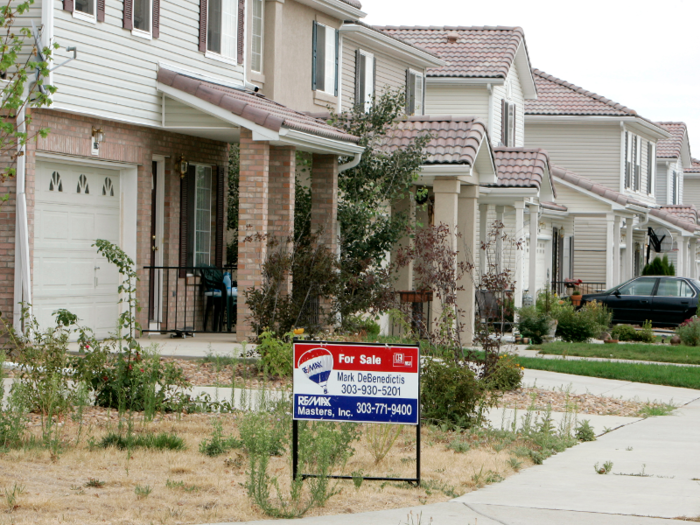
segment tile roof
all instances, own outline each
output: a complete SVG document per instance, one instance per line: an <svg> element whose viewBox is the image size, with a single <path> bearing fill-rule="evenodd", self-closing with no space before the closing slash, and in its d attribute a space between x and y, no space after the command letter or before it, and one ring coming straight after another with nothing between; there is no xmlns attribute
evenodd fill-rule
<svg viewBox="0 0 700 525"><path fill-rule="evenodd" d="M239 116L265 128L278 132L282 127L332 139L355 143L359 142L359 138L346 133L320 120L277 103L259 94L220 85L203 81L161 68L158 73L157 81L161 83L187 93Z"/></svg>
<svg viewBox="0 0 700 525"><path fill-rule="evenodd" d="M541 201L540 206L546 209L550 209L550 210L566 212L568 209L565 205L554 203L553 202Z"/></svg>
<svg viewBox="0 0 700 525"><path fill-rule="evenodd" d="M656 154L657 158L680 158L684 139L687 135L687 128L685 123L681 122L656 122L655 124L671 134L670 138L659 140L656 147Z"/></svg>
<svg viewBox="0 0 700 525"><path fill-rule="evenodd" d="M493 27L489 26L479 27L449 26L386 26L377 28L388 34L399 38L435 54L447 62L444 67L428 69L427 74L432 77L495 78L506 78L513 62L519 46L524 39L524 33L521 27Z"/></svg>
<svg viewBox="0 0 700 525"><path fill-rule="evenodd" d="M545 179L546 172L549 168L549 159L546 151L538 148L531 149L523 148L496 147L494 150L498 179L496 186L505 187L535 187L539 189Z"/></svg>
<svg viewBox="0 0 700 525"><path fill-rule="evenodd" d="M575 85L547 74L537 69L533 70L538 95L536 100L527 100L525 104L526 115L587 115L610 116L637 116L636 111Z"/></svg>
<svg viewBox="0 0 700 525"><path fill-rule="evenodd" d="M693 173L700 173L700 160L695 159L691 159L692 161L691 167L684 169L684 174Z"/></svg>
<svg viewBox="0 0 700 525"><path fill-rule="evenodd" d="M488 143L486 127L484 122L474 117L428 116L412 116L398 123L394 129L387 135L385 146L387 150L392 152L401 149L418 136L428 133L432 133L432 139L426 147L428 158L425 164L465 164L473 166L482 141Z"/></svg>
<svg viewBox="0 0 700 525"><path fill-rule="evenodd" d="M426 49L420 46L416 45L409 40L404 39L385 31L381 27L373 26L358 20L346 20L343 25L348 25L352 24L366 28L381 34L403 44L413 48L421 52L426 53L436 58L440 58L437 54Z"/></svg>
<svg viewBox="0 0 700 525"><path fill-rule="evenodd" d="M660 209L677 217L687 222L697 224L698 218L698 213L696 207L692 204L689 205L686 204L682 205L676 205L662 206Z"/></svg>
<svg viewBox="0 0 700 525"><path fill-rule="evenodd" d="M362 5L360 1L358 0L340 0L343 2L357 9L362 9Z"/></svg>
<svg viewBox="0 0 700 525"><path fill-rule="evenodd" d="M649 214L654 216L660 219L691 232L695 232L697 228L696 224L678 216L673 213L669 212L665 207L661 208L654 208L650 209Z"/></svg>

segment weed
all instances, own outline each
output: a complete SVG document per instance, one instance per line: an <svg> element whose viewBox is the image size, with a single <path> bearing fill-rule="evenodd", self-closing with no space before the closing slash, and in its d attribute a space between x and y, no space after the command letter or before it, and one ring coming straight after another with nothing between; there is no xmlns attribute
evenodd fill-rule
<svg viewBox="0 0 700 525"><path fill-rule="evenodd" d="M624 450L629 451L633 451L633 447L629 446Z"/></svg>
<svg viewBox="0 0 700 525"><path fill-rule="evenodd" d="M595 471L599 474L604 475L608 475L611 471L613 466L613 462L609 461L606 461L601 468L597 462L594 466Z"/></svg>
<svg viewBox="0 0 700 525"><path fill-rule="evenodd" d="M125 436L119 433L111 432L103 438L99 444L100 447L105 448L112 446L119 448L121 450L137 448L142 448L162 450L174 450L178 451L185 450L186 446L184 440L174 434L162 433L158 434L148 433L136 435L129 434Z"/></svg>
<svg viewBox="0 0 700 525"><path fill-rule="evenodd" d="M498 473L491 470L489 470L486 474L486 476L484 480L486 484L497 483L503 481L505 478L501 475Z"/></svg>
<svg viewBox="0 0 700 525"><path fill-rule="evenodd" d="M584 442L588 442L596 440L594 429L590 424L590 420L582 420L576 428L575 432L575 436L579 441Z"/></svg>
<svg viewBox="0 0 700 525"><path fill-rule="evenodd" d="M243 465L244 455L237 453L235 458L228 457L224 461L224 465L229 468L240 469Z"/></svg>
<svg viewBox="0 0 700 525"><path fill-rule="evenodd" d="M645 417L663 416L667 415L674 411L677 407L672 404L653 404L649 403L639 409L637 416L647 418Z"/></svg>
<svg viewBox="0 0 700 525"><path fill-rule="evenodd" d="M641 477L650 477L653 475L647 474L646 475L645 469L646 465L644 464L643 463L641 472L637 473L616 473L616 475L624 476Z"/></svg>
<svg viewBox="0 0 700 525"><path fill-rule="evenodd" d="M471 447L469 443L457 437L448 443L447 448L452 450L458 453L465 453L469 451Z"/></svg>
<svg viewBox="0 0 700 525"><path fill-rule="evenodd" d="M153 489L148 485L136 485L134 491L138 499L143 499L149 496L151 493Z"/></svg>
<svg viewBox="0 0 700 525"><path fill-rule="evenodd" d="M393 447L400 435L403 429L402 425L378 425L368 425L365 432L368 446L376 464L380 463Z"/></svg>
<svg viewBox="0 0 700 525"><path fill-rule="evenodd" d="M4 497L8 512L12 512L14 510L18 507L17 502L19 496L23 494L24 490L24 486L14 483L12 489L4 489Z"/></svg>
<svg viewBox="0 0 700 525"><path fill-rule="evenodd" d="M243 442L231 436L224 436L222 426L220 421L214 419L212 434L209 440L205 439L200 443L199 450L202 453L211 457L215 457L225 453L232 449L241 447Z"/></svg>
<svg viewBox="0 0 700 525"><path fill-rule="evenodd" d="M357 491L360 489L364 480L363 474L364 475L363 471L359 470L361 471L355 471L351 473L353 483Z"/></svg>
<svg viewBox="0 0 700 525"><path fill-rule="evenodd" d="M177 490L181 490L187 492L195 492L201 489L195 485L187 485L182 481L173 481L167 478L166 483L166 488Z"/></svg>
<svg viewBox="0 0 700 525"><path fill-rule="evenodd" d="M106 482L100 480L96 478L88 478L88 480L84 485L85 487L92 488L103 488L106 483Z"/></svg>
<svg viewBox="0 0 700 525"><path fill-rule="evenodd" d="M459 496L455 491L455 487L439 481L433 480L425 480L421 482L421 486L425 491L426 495L431 496L434 491L442 492L446 496L451 498L455 498Z"/></svg>
<svg viewBox="0 0 700 525"><path fill-rule="evenodd" d="M520 461L515 457L511 457L510 459L509 457L508 463L512 469L516 471L516 472L519 471L522 466L522 462Z"/></svg>
<svg viewBox="0 0 700 525"><path fill-rule="evenodd" d="M414 514L411 510L407 516L406 522L402 525L423 525L422 518L422 512L416 515L416 519L414 521ZM429 523L430 524L432 524L433 520L431 516Z"/></svg>

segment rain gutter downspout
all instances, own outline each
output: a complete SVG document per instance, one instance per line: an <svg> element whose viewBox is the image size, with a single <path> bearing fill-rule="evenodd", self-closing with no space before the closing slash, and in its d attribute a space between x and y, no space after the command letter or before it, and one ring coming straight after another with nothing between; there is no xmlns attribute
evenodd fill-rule
<svg viewBox="0 0 700 525"><path fill-rule="evenodd" d="M16 174L17 188L17 197L16 230L18 234L16 238L15 273L15 303L13 313L13 324L16 329L22 330L22 303L27 304L31 315L31 278L29 252L27 202L26 197L26 146L18 142L18 153ZM26 111L24 106L17 115L18 123L18 131L22 134L26 133Z"/></svg>
<svg viewBox="0 0 700 525"><path fill-rule="evenodd" d="M362 158L362 152L360 152L355 155L353 159L346 163L339 165L338 170L339 173L346 171L355 167L359 164Z"/></svg>

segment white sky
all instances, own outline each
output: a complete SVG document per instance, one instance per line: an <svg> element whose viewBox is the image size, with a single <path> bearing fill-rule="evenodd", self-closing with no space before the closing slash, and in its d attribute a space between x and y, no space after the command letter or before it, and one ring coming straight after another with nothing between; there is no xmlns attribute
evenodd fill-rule
<svg viewBox="0 0 700 525"><path fill-rule="evenodd" d="M700 159L700 106L698 102L700 89L700 0L588 0L584 2L553 0L361 0L367 16L363 21L376 25L456 25L471 26L494 25L523 27L530 58L534 67L636 110L641 116L656 121L682 121L688 124L692 155Z"/></svg>

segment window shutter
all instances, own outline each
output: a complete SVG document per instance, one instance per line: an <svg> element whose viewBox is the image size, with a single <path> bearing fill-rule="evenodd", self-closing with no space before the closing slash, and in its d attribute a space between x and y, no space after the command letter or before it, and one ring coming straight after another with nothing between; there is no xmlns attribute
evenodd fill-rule
<svg viewBox="0 0 700 525"><path fill-rule="evenodd" d="M512 108L512 122L510 122L510 126L512 130L512 143L508 146L515 147L516 147L516 125L517 107L515 104L511 104Z"/></svg>
<svg viewBox="0 0 700 525"><path fill-rule="evenodd" d="M63 0L63 10L71 12L74 12L74 0Z"/></svg>
<svg viewBox="0 0 700 525"><path fill-rule="evenodd" d="M653 183L653 171L655 160L653 154L653 146L651 142L648 142L647 146L648 154L647 179L647 193L650 194L652 193Z"/></svg>
<svg viewBox="0 0 700 525"><path fill-rule="evenodd" d="M312 90L317 90L317 45L318 25L316 21L313 21L312 38Z"/></svg>
<svg viewBox="0 0 700 525"><path fill-rule="evenodd" d="M208 6L208 0L200 0L200 9L199 32L199 51L205 53L207 49L207 28Z"/></svg>
<svg viewBox="0 0 700 525"><path fill-rule="evenodd" d="M152 38L156 39L159 38L160 12L160 0L152 0Z"/></svg>
<svg viewBox="0 0 700 525"><path fill-rule="evenodd" d="M355 67L355 104L357 105L363 102L362 98L362 94L363 90L361 85L362 73L362 55L359 49L357 49L355 55L356 62Z"/></svg>
<svg viewBox="0 0 700 525"><path fill-rule="evenodd" d="M104 22L105 20L105 1L107 0L97 0L96 5L96 20L100 22Z"/></svg>
<svg viewBox="0 0 700 525"><path fill-rule="evenodd" d="M216 220L215 243L215 264L218 268L223 266L224 245L224 235L225 223L224 219L225 209L225 201L226 191L225 184L226 174L224 166L217 166L216 206Z"/></svg>
<svg viewBox="0 0 700 525"><path fill-rule="evenodd" d="M405 92L406 106L406 111L407 115L411 115L411 109L410 111L411 101L411 91L412 91L410 83L410 70L406 69L406 88Z"/></svg>
<svg viewBox="0 0 700 525"><path fill-rule="evenodd" d="M629 151L629 136L628 132L625 132L625 188L629 188L630 184L630 172Z"/></svg>
<svg viewBox="0 0 700 525"><path fill-rule="evenodd" d="M244 61L245 37L245 0L239 0L238 7L238 16L237 39L237 63L241 65Z"/></svg>
<svg viewBox="0 0 700 525"><path fill-rule="evenodd" d="M335 67L334 78L335 76L334 83L334 93L337 98L339 90L339 41L340 39L338 30L334 30L335 36Z"/></svg>
<svg viewBox="0 0 700 525"><path fill-rule="evenodd" d="M129 30L133 30L133 0L124 0L123 7L123 28Z"/></svg>
<svg viewBox="0 0 700 525"><path fill-rule="evenodd" d="M373 98L372 103L373 107L377 97L377 73L376 75L377 67L377 57L375 54L372 59L373 64L372 75L372 94Z"/></svg>
<svg viewBox="0 0 700 525"><path fill-rule="evenodd" d="M501 143L503 146L507 146L508 124L508 109L506 100L502 98L501 111Z"/></svg>
<svg viewBox="0 0 700 525"><path fill-rule="evenodd" d="M422 114L425 114L425 107L426 87L426 79L424 75L422 78L422 101L421 99L422 107Z"/></svg>

